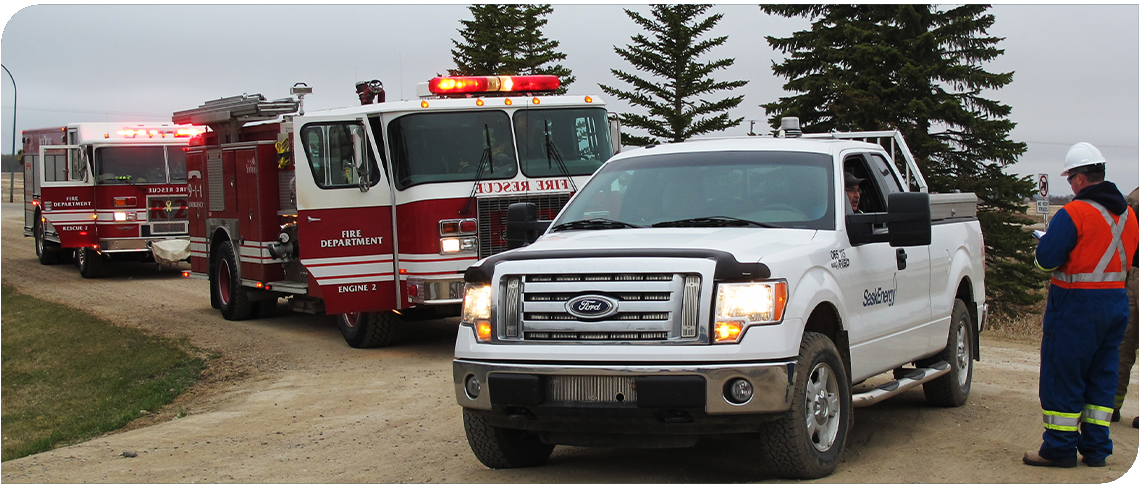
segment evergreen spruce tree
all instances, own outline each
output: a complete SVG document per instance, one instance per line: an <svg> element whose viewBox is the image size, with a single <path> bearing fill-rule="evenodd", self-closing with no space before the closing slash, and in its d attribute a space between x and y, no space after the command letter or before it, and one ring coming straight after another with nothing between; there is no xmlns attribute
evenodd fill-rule
<svg viewBox="0 0 1140 499"><path fill-rule="evenodd" d="M647 145L661 141L680 142L694 136L722 130L738 125L744 118L730 119L728 111L739 105L744 96L729 97L713 102L698 97L718 91L730 91L746 84L743 80L719 82L709 77L712 72L732 66L734 59L721 59L705 63L697 60L701 55L725 43L727 36L704 38L724 15L718 14L700 18L708 9L709 5L652 5L652 20L626 8L625 13L645 30L652 38L639 34L632 36L633 44L622 48L614 47L615 51L635 68L651 76L645 77L617 69L610 70L618 79L633 86L633 90L621 90L605 85L599 85L603 91L649 111L645 114L621 113L623 128L645 130L650 137L622 133L622 144Z"/></svg>
<svg viewBox="0 0 1140 499"><path fill-rule="evenodd" d="M774 127L782 116L799 116L805 132L897 129L902 132L932 192L971 191L979 197L978 215L985 239L986 295L996 311L1015 314L1042 298L1034 292L1042 287L1047 276L1034 270L1033 238L1022 228L1026 223L1024 200L1032 196L1035 184L1028 178L1004 173L1004 167L1014 163L1026 150L1026 144L1008 139L1015 124L1008 119L1011 108L981 94L998 89L1012 82L1013 73L989 73L980 66L1005 52L995 46L1002 39L986 35L995 20L987 5L967 5L946 9L928 5L791 5L761 7L766 12L787 17L800 16L814 20L811 29L794 33L788 38L766 37L771 46L788 54L787 60L771 65L776 74L789 78L783 89L797 93L764 106Z"/></svg>
<svg viewBox="0 0 1140 499"><path fill-rule="evenodd" d="M546 74L559 76L562 83L558 93L565 93L573 80L572 71L557 63L567 56L556 50L560 43L545 37L540 29L549 22L545 17L554 11L550 4L500 5L474 5L468 7L473 19L460 21L463 26L459 31L464 42L452 40L455 47L451 52L457 68L449 70L449 75L523 75Z"/></svg>

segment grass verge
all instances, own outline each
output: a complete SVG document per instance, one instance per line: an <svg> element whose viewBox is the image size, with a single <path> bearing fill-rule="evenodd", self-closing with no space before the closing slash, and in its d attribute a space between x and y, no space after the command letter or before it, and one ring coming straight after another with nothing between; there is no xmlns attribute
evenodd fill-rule
<svg viewBox="0 0 1140 499"><path fill-rule="evenodd" d="M116 326L80 310L20 294L8 286L0 286L0 303L4 311L0 320L3 331L0 340L2 355L2 451L0 462L22 457L80 441L120 428L144 414L171 402L195 381L205 366L205 358L186 342L150 336L140 329Z"/></svg>

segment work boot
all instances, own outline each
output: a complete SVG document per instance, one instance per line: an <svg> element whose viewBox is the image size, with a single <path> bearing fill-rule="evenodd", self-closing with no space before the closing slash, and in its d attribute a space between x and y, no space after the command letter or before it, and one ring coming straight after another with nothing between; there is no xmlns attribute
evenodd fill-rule
<svg viewBox="0 0 1140 499"><path fill-rule="evenodd" d="M1133 428L1138 428L1138 421L1140 421L1140 417L1134 417L1134 420L1132 424Z"/></svg>
<svg viewBox="0 0 1140 499"><path fill-rule="evenodd" d="M1072 468L1077 466L1077 461L1075 458L1071 460L1057 461L1049 460L1044 458L1039 455L1039 451L1033 450L1026 452L1023 457L1023 462L1029 466L1048 467Z"/></svg>
<svg viewBox="0 0 1140 499"><path fill-rule="evenodd" d="M1081 461L1088 467L1102 467L1106 466L1106 462L1104 459L1098 460L1094 460L1087 457L1082 457Z"/></svg>
<svg viewBox="0 0 1140 499"><path fill-rule="evenodd" d="M1115 408L1113 413L1111 417L1111 422L1119 422L1121 419L1121 413L1119 408Z"/></svg>

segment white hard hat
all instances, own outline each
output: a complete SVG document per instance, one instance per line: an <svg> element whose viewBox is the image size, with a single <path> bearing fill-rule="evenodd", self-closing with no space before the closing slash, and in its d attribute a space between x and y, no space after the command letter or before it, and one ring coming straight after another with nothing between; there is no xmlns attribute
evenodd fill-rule
<svg viewBox="0 0 1140 499"><path fill-rule="evenodd" d="M1065 165L1065 169L1061 174L1062 177L1088 172L1101 172L1105 171L1105 159L1096 147L1086 142L1080 142L1071 146L1066 156Z"/></svg>

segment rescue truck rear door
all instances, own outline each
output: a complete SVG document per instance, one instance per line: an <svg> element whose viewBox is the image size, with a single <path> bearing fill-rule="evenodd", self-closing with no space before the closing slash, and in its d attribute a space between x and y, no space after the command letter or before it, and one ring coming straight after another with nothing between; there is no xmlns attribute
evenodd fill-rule
<svg viewBox="0 0 1140 499"><path fill-rule="evenodd" d="M52 231L57 235L62 247L67 248L93 245L97 243L97 233L95 224L94 182L83 147L76 145L64 145L52 146L46 145L40 147L37 173L41 181L40 198L42 216L46 219L45 231L50 240Z"/></svg>
<svg viewBox="0 0 1140 499"><path fill-rule="evenodd" d="M294 146L298 217L299 256L309 273L309 286L318 286L325 303L326 313L369 312L397 309L393 251L396 243L392 229L392 193L381 166L383 146L375 141L370 124L362 117L350 121L303 117L295 120L296 140Z"/></svg>

